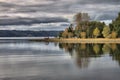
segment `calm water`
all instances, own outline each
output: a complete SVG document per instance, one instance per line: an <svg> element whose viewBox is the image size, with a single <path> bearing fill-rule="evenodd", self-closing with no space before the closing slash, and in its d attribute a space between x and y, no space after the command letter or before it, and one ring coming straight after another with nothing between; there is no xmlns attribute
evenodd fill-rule
<svg viewBox="0 0 120 80"><path fill-rule="evenodd" d="M118 44L65 44L59 43L61 44L55 43L49 43L33 42L17 40L15 42L14 40L12 41L7 40L6 42L5 40L0 42L0 80L120 80L120 45Z"/></svg>

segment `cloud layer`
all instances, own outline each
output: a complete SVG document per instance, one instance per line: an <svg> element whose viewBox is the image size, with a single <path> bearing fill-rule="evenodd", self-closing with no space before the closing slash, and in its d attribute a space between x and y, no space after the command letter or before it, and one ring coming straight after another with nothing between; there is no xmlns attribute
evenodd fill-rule
<svg viewBox="0 0 120 80"><path fill-rule="evenodd" d="M0 0L0 30L2 26L9 25L30 25L43 23L47 25L49 23L58 23L58 24L62 22L67 22L72 21L72 18L75 13L80 12L88 12L91 17L91 19L96 20L110 20L114 19L117 15L117 14L120 10L120 0ZM17 29L17 26L13 28L16 29ZM41 24L40 27L42 26ZM29 26L28 29L30 28ZM38 27L39 29L39 26Z"/></svg>

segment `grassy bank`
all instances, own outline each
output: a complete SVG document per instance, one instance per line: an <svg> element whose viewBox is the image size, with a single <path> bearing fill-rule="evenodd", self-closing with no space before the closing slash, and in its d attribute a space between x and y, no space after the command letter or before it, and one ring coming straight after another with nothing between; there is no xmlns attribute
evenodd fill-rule
<svg viewBox="0 0 120 80"><path fill-rule="evenodd" d="M67 43L120 43L120 38L115 39L111 39L99 38L95 38L97 39L93 38L95 39L91 38L87 39L75 38L68 38L70 39L62 38L58 39L60 38L46 38L44 39L35 39L31 41L35 41L46 42L54 42Z"/></svg>

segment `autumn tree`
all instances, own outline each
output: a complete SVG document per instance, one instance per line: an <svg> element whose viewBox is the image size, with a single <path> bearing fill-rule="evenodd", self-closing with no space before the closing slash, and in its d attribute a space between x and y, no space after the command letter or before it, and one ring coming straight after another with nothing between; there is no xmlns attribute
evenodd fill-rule
<svg viewBox="0 0 120 80"><path fill-rule="evenodd" d="M100 30L96 27L93 32L93 35L96 39L100 34Z"/></svg>
<svg viewBox="0 0 120 80"><path fill-rule="evenodd" d="M60 32L60 36L62 36L64 38L70 38L74 37L74 31L72 25L72 24L68 27L70 28L66 28L65 31L64 30L61 34Z"/></svg>
<svg viewBox="0 0 120 80"><path fill-rule="evenodd" d="M67 27L63 33L62 34L63 39L64 38L68 38L68 29Z"/></svg>
<svg viewBox="0 0 120 80"><path fill-rule="evenodd" d="M86 32L80 32L80 37L82 38L86 38Z"/></svg>
<svg viewBox="0 0 120 80"><path fill-rule="evenodd" d="M108 26L104 26L103 31L102 30L103 37L108 38L112 37L111 36L110 34L111 30L110 32L110 27Z"/></svg>

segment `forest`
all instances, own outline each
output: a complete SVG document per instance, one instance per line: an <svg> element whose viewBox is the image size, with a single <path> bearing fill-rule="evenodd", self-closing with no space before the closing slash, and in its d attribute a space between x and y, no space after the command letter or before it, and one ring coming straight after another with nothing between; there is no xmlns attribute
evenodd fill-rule
<svg viewBox="0 0 120 80"><path fill-rule="evenodd" d="M75 25L71 24L70 25L69 27L64 30L64 31L59 33L59 38L110 38L114 39L115 38L119 38L120 36L120 13L119 11L117 18L113 20L112 21L109 25L107 25L103 22L98 21L94 21L90 20L90 15L89 17L88 13L77 13L74 17L74 19Z"/></svg>

